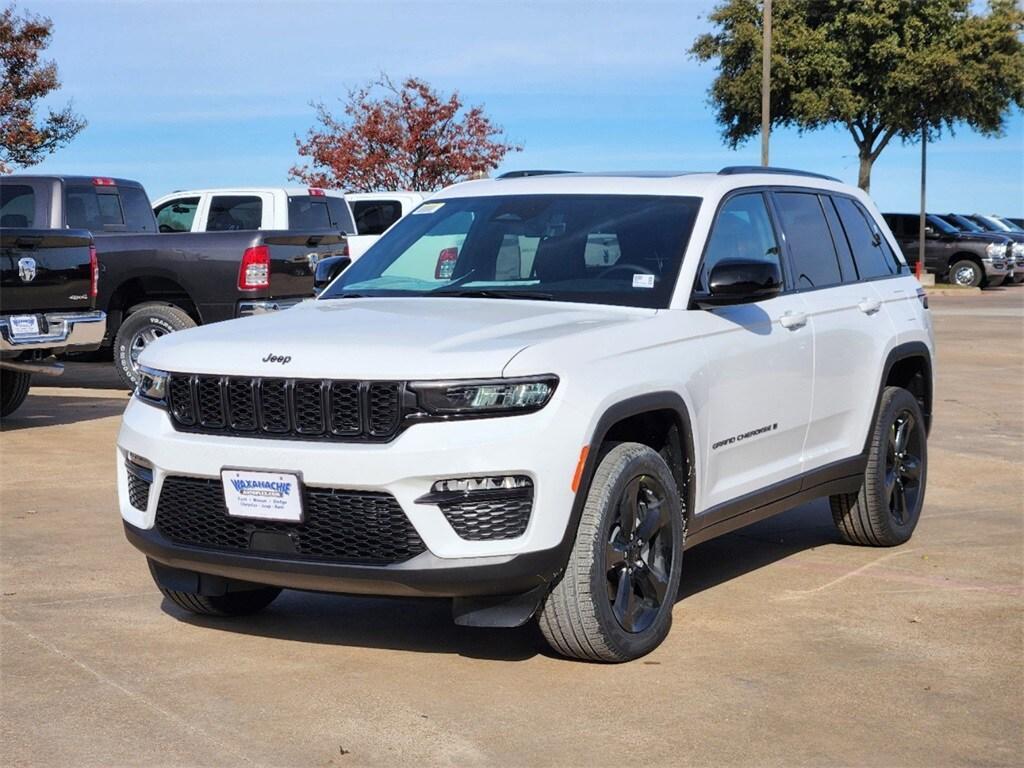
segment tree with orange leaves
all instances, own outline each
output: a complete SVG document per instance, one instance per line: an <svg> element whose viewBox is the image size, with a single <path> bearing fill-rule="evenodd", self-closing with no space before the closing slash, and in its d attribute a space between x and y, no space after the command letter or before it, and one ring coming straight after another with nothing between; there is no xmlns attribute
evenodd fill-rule
<svg viewBox="0 0 1024 768"><path fill-rule="evenodd" d="M40 55L48 46L52 31L51 19L28 14L17 16L13 3L0 13L0 126L0 172L9 172L13 167L33 165L71 140L86 126L86 121L73 112L70 103L58 111L49 110L45 118L39 121L36 114L37 102L60 87L57 68L55 62L40 60Z"/></svg>
<svg viewBox="0 0 1024 768"><path fill-rule="evenodd" d="M342 118L337 118L321 103L315 103L319 125L311 128L304 140L296 136L299 157L308 158L308 165L292 167L290 177L308 184L354 191L397 190L402 189L432 191L462 179L481 175L495 168L508 152L520 151L521 147L504 141L500 128L487 117L480 106L465 108L457 91L446 97L418 78L409 77L398 86L383 74L378 80L349 92Z"/></svg>

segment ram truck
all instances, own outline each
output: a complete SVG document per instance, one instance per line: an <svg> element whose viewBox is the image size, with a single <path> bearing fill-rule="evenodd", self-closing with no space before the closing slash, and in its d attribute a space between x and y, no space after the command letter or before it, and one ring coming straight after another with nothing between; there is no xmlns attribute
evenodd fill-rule
<svg viewBox="0 0 1024 768"><path fill-rule="evenodd" d="M98 263L91 233L83 230L54 231L35 227L33 191L28 185L5 184L0 189L0 416L7 417L23 403L29 391L32 376L58 376L64 370L54 356L67 351L86 351L98 348L104 335L105 315L96 308Z"/></svg>
<svg viewBox="0 0 1024 768"><path fill-rule="evenodd" d="M189 327L290 307L313 295L315 270L320 259L343 254L347 245L344 231L320 225L282 231L231 229L207 232L161 233L145 190L139 182L108 177L19 175L0 178L0 185L31 188L34 223L51 231L84 230L92 234L102 277L96 307L107 314L103 347L112 347L115 369L126 384L133 387L138 381L138 355L155 338Z"/></svg>

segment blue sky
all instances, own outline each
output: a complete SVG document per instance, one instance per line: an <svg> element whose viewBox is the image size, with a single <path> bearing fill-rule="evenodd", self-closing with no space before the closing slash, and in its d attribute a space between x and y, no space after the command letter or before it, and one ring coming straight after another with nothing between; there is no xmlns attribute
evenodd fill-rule
<svg viewBox="0 0 1024 768"><path fill-rule="evenodd" d="M384 70L396 79L414 73L443 91L458 89L469 103L480 103L524 152L507 157L503 168L553 167L592 170L708 169L760 161L757 139L732 152L723 145L705 94L715 72L686 54L694 37L705 29L709 1L534 2L482 0L471 2L187 2L112 2L20 0L19 7L51 17L56 28L49 54L57 61L64 85L58 99L70 98L91 124L74 142L36 167L43 171L112 175L140 179L152 197L183 187L284 184L296 156L294 138L313 125L312 99L337 104L336 98ZM1024 115L1015 110L1004 137L987 138L965 129L929 147L929 208L996 211L1012 215L1024 214ZM787 130L773 133L771 164L812 169L856 183L857 159L852 139L843 131L831 129L803 135ZM917 209L920 147L894 144L885 150L872 173L872 194L883 209Z"/></svg>

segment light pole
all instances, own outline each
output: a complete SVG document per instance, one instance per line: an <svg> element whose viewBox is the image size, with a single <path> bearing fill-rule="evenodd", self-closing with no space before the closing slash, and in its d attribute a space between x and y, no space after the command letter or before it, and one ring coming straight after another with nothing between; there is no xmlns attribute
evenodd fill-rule
<svg viewBox="0 0 1024 768"><path fill-rule="evenodd" d="M924 273L925 259L926 199L926 150L928 138L927 129L927 121L922 118L921 133L921 161L920 194L919 234L918 263L915 271L919 278Z"/></svg>
<svg viewBox="0 0 1024 768"><path fill-rule="evenodd" d="M762 55L761 133L761 166L769 166L770 107L771 52L772 24L772 0L764 0Z"/></svg>

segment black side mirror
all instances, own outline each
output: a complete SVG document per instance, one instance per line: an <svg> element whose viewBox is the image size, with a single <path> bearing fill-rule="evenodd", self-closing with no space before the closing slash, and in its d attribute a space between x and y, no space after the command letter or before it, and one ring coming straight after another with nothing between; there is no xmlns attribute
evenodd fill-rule
<svg viewBox="0 0 1024 768"><path fill-rule="evenodd" d="M782 288L781 274L777 264L763 261L743 260L729 260L718 263L711 271L708 294L696 298L697 304L703 308L755 302L771 298L779 294Z"/></svg>
<svg viewBox="0 0 1024 768"><path fill-rule="evenodd" d="M314 278L314 294L319 294L324 288L347 268L351 263L351 258L348 256L332 256L323 259L318 262L315 269Z"/></svg>

